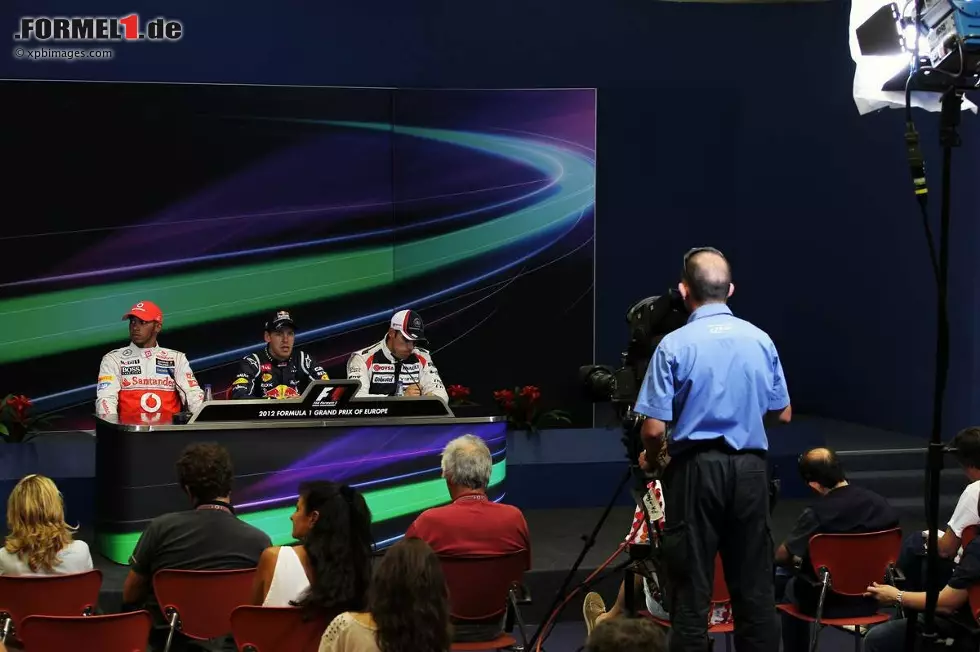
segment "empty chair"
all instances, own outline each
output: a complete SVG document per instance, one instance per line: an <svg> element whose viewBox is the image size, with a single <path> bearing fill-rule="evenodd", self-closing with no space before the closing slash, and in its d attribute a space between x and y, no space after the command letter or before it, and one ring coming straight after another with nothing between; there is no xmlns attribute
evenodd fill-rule
<svg viewBox="0 0 980 652"><path fill-rule="evenodd" d="M291 607L240 606L233 611L231 617L232 632L238 649L244 652L317 652L322 635L328 624L325 617L315 618L305 621L303 610Z"/></svg>
<svg viewBox="0 0 980 652"><path fill-rule="evenodd" d="M144 652L153 620L146 610L129 613L87 617L45 616L30 616L24 619L20 626L20 637L28 652L65 652L71 650L97 650L101 652Z"/></svg>

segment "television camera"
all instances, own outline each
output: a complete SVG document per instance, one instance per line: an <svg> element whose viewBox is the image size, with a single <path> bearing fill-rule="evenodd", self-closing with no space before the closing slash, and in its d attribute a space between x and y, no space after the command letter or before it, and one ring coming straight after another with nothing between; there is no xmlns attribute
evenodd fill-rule
<svg viewBox="0 0 980 652"><path fill-rule="evenodd" d="M588 365L580 368L579 374L588 399L596 402L610 401L616 408L619 416L625 419L629 418L651 358L657 346L664 336L685 324L689 315L678 289L670 289L666 294L646 298L633 305L626 314L630 337L626 351L622 353L621 366L618 370L606 365Z"/></svg>

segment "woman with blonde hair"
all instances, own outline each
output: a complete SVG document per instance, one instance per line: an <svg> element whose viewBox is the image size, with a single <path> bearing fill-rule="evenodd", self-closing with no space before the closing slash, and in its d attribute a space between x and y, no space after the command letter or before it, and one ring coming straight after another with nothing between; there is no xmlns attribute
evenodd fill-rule
<svg viewBox="0 0 980 652"><path fill-rule="evenodd" d="M72 533L75 529L65 523L63 499L55 483L47 477L33 474L21 479L11 492L7 506L7 523L10 531L0 552L0 575L44 575L77 573L91 570L93 565L88 545L82 541L73 540Z"/></svg>

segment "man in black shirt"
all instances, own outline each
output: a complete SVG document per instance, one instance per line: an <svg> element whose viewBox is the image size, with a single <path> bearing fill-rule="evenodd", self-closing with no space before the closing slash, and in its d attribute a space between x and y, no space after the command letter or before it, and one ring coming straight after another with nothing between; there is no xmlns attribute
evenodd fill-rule
<svg viewBox="0 0 980 652"><path fill-rule="evenodd" d="M268 535L236 517L230 499L233 469L228 450L216 444L200 443L188 446L182 453L176 464L179 484L191 501L192 509L162 515L152 520L142 534L130 560L130 570L123 586L123 604L143 606L154 615L156 626L165 630L166 625L152 591L152 576L161 569L203 570L230 570L256 567L261 554L272 543Z"/></svg>
<svg viewBox="0 0 980 652"><path fill-rule="evenodd" d="M793 530L776 551L775 562L780 568L779 575L784 579L789 576L783 569L796 567L800 576L783 583L777 582L777 597L780 583L786 586L784 601L796 604L805 614L815 614L820 591L808 554L809 539L816 534L851 534L873 532L899 527L899 515L885 498L865 488L848 483L835 453L827 448L814 448L799 457L799 471L803 479L821 498L802 512ZM827 618L871 615L876 612L877 606L870 598L854 598L828 593L823 612ZM807 650L809 640L808 624L783 614L783 650Z"/></svg>
<svg viewBox="0 0 980 652"><path fill-rule="evenodd" d="M939 594L936 608L937 616L935 623L940 637L953 639L953 647L942 647L950 652L977 652L978 640L966 632L958 623L972 630L977 627L969 603L969 588L980 581L980 536L965 548L959 564L955 569L948 583ZM864 645L865 652L902 652L905 648L905 638L907 625L905 620L894 620L871 628L865 638ZM904 592L893 586L873 584L868 587L868 595L884 605L892 605L920 612L926 609L926 592Z"/></svg>
<svg viewBox="0 0 980 652"><path fill-rule="evenodd" d="M247 356L240 361L238 373L232 384L231 399L260 398L292 398L300 396L312 380L328 380L328 373L309 354L294 348L295 336L295 323L287 310L277 310L269 316L264 325L264 338L267 344L263 351Z"/></svg>

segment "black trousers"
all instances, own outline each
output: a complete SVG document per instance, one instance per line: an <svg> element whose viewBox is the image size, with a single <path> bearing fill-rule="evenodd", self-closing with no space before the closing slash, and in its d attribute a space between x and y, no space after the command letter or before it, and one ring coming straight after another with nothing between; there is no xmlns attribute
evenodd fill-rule
<svg viewBox="0 0 980 652"><path fill-rule="evenodd" d="M670 461L663 477L666 525L663 535L663 559L669 579L668 595L671 620L670 652L708 650L707 626L714 576L715 555L720 553L731 598L735 628L734 635L736 650L748 652L778 652L780 640L774 593L774 554L769 513L768 471L764 455L760 452L737 452L712 443L682 453Z"/></svg>

